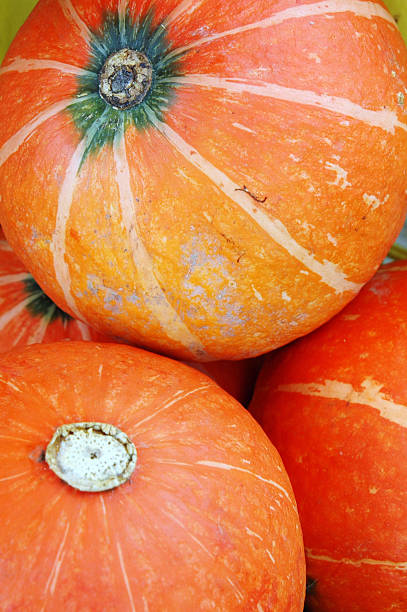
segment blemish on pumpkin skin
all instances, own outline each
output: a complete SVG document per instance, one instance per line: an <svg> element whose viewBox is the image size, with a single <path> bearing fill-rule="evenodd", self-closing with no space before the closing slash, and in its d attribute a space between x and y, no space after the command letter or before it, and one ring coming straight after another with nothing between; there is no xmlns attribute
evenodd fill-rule
<svg viewBox="0 0 407 612"><path fill-rule="evenodd" d="M45 461L45 450L42 446L38 446L33 449L33 451L28 455L29 459L30 459L38 463L46 462Z"/></svg>
<svg viewBox="0 0 407 612"><path fill-rule="evenodd" d="M262 198L255 195L250 191L248 189L245 184L242 188L236 188L235 191L242 191L246 193L253 199L257 202L260 203L265 203L266 199L267 201L267 196L265 196Z"/></svg>

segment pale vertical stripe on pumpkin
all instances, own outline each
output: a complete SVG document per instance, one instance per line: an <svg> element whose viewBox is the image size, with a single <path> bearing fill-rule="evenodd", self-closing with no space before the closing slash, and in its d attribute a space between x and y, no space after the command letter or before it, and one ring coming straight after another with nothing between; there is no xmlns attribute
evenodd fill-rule
<svg viewBox="0 0 407 612"><path fill-rule="evenodd" d="M22 272L20 273L12 274L8 275L0 276L0 286L3 286L11 284L18 282L23 282L26 280L31 278L30 274L26 272Z"/></svg>
<svg viewBox="0 0 407 612"><path fill-rule="evenodd" d="M127 233L131 255L144 293L144 298L148 307L168 337L183 345L195 357L203 357L207 356L201 342L188 328L168 300L155 275L154 264L139 235L139 230L136 207L131 185L130 172L123 129L119 129L115 136L113 149L116 168L116 178L119 191L120 204L123 222Z"/></svg>
<svg viewBox="0 0 407 612"><path fill-rule="evenodd" d="M19 478L20 477L24 476L30 473L30 471L29 470L16 474L0 478L0 483L3 482Z"/></svg>
<svg viewBox="0 0 407 612"><path fill-rule="evenodd" d="M184 0L179 3L167 17L165 20L165 24L168 25L173 22L179 19L183 15L187 14L187 15L191 14L200 7L205 0Z"/></svg>
<svg viewBox="0 0 407 612"><path fill-rule="evenodd" d="M305 4L280 11L270 17L228 30L207 36L204 36L184 46L177 48L177 52L184 52L219 39L240 34L252 30L269 28L280 24L288 20L295 19L304 19L312 17L328 15L348 12L354 16L368 19L377 18L381 18L396 27L394 20L387 10L375 2L368 2L360 0L327 0L311 4Z"/></svg>
<svg viewBox="0 0 407 612"><path fill-rule="evenodd" d="M274 487L280 491L284 495L291 505L294 505L291 497L285 488L274 480L268 479L253 471L246 468L241 467L228 464L222 462L206 460L201 460L196 462L197 465L201 465L213 468L218 469L229 471L236 471L244 473L254 477L259 480Z"/></svg>
<svg viewBox="0 0 407 612"><path fill-rule="evenodd" d="M153 113L149 111L149 116L152 123L162 134L190 163L201 171L206 176L231 200L247 213L268 236L307 268L320 277L321 281L338 293L349 291L356 293L363 285L348 280L337 264L326 260L320 262L306 249L297 243L280 220L271 218L265 211L261 209L258 203L254 203L250 195L241 189L241 185L236 184L225 174L205 158L168 125L158 120Z"/></svg>
<svg viewBox="0 0 407 612"><path fill-rule="evenodd" d="M214 554L193 534L188 530L183 522L172 513L161 508L161 512L168 518L180 527L188 537L192 539L207 555L214 559Z"/></svg>
<svg viewBox="0 0 407 612"><path fill-rule="evenodd" d="M75 151L70 161L59 194L55 227L51 242L50 249L52 254L56 279L62 290L66 302L69 308L77 318L83 318L77 307L73 296L71 292L71 279L68 265L65 259L66 251L66 226L70 215L74 192L76 187L79 171L88 142L88 138L84 137Z"/></svg>
<svg viewBox="0 0 407 612"><path fill-rule="evenodd" d="M79 76L88 74L89 75L95 75L90 71L76 66L53 60L17 58L7 65L0 68L0 76L9 72L26 72L34 70L56 70L63 73Z"/></svg>
<svg viewBox="0 0 407 612"><path fill-rule="evenodd" d="M23 126L6 141L0 148L0 167L6 162L8 158L18 150L23 143L31 137L36 129L42 124L59 113L65 110L71 104L75 102L75 98L70 98L59 101L53 104L37 115Z"/></svg>
<svg viewBox="0 0 407 612"><path fill-rule="evenodd" d="M130 585L128 573L125 566L123 554L121 546L118 540L116 544L118 552L119 562L123 577L127 593L128 593L129 601L131 608L131 612L136 612L136 608L132 591Z"/></svg>
<svg viewBox="0 0 407 612"><path fill-rule="evenodd" d="M302 395L344 401L347 405L356 404L371 407L378 411L381 417L402 427L407 427L407 405L397 403L388 398L381 390L384 385L368 377L361 383L360 390L355 389L351 384L335 380L328 379L322 383L292 383L280 385L276 387L276 391L287 393L298 393Z"/></svg>
<svg viewBox="0 0 407 612"><path fill-rule="evenodd" d="M68 21L76 25L79 30L80 34L84 40L88 43L92 36L90 31L88 27L79 16L72 4L71 0L58 0L61 7L64 15Z"/></svg>
<svg viewBox="0 0 407 612"><path fill-rule="evenodd" d="M204 391L212 386L209 382L203 385L186 391L182 390L178 390L171 399L170 399L158 409L133 425L133 429L137 429L142 425L154 418L161 413L180 401L182 401L188 397L197 393L201 391Z"/></svg>
<svg viewBox="0 0 407 612"><path fill-rule="evenodd" d="M50 318L46 316L39 318L39 322L38 326L34 332L30 336L28 339L27 344L31 344L42 343L46 333L48 326L50 323Z"/></svg>
<svg viewBox="0 0 407 612"><path fill-rule="evenodd" d="M56 557L50 572L44 591L44 605L41 612L43 612L47 606L49 593L53 595L55 591L58 578L61 568L66 552L64 548L67 538L70 526L67 522L63 535L62 540L57 551Z"/></svg>
<svg viewBox="0 0 407 612"><path fill-rule="evenodd" d="M29 304L32 301L36 298L36 295L31 295L20 302L13 307L9 310L0 315L0 331L2 331L14 318L18 317L21 313Z"/></svg>
<svg viewBox="0 0 407 612"><path fill-rule="evenodd" d="M19 388L19 387L9 380L4 380L0 374L0 383L2 383L4 384L15 391L22 393L22 389Z"/></svg>
<svg viewBox="0 0 407 612"><path fill-rule="evenodd" d="M407 125L399 121L396 113L388 109L374 110L366 109L346 98L317 93L312 91L292 88L273 83L252 84L247 81L242 81L237 79L216 77L203 74L189 74L189 75L171 78L173 82L188 86L198 86L225 90L229 92L240 94L244 93L271 98L300 105L316 107L322 110L339 114L356 120L372 127L377 127L394 135L396 127L407 131Z"/></svg>
<svg viewBox="0 0 407 612"><path fill-rule="evenodd" d="M333 558L327 555L314 553L311 549L306 548L305 550L307 558L318 561L349 565L357 567L361 567L363 565L380 566L389 570L402 571L407 571L407 562L390 560L386 560L367 558L356 559L346 558L338 558L340 559Z"/></svg>
<svg viewBox="0 0 407 612"><path fill-rule="evenodd" d="M89 326L78 320L74 320L79 330L83 340L85 341L89 341L91 340L91 336Z"/></svg>
<svg viewBox="0 0 407 612"><path fill-rule="evenodd" d="M168 459L162 459L158 458L154 460L158 463L172 466L187 467L196 467L197 465L229 471L236 471L244 473L253 477L265 483L266 484L276 488L280 491L282 496L286 497L290 504L294 509L297 515L298 514L296 506L286 489L281 485L273 480L268 479L253 471L239 466L235 466L218 461L204 460L199 460L194 463L189 463Z"/></svg>

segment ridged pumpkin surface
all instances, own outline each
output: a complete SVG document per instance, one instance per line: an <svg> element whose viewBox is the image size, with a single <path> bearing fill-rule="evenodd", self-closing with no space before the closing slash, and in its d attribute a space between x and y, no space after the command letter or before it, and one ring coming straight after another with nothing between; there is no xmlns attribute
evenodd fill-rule
<svg viewBox="0 0 407 612"><path fill-rule="evenodd" d="M84 612L134 612L227 611L302 612L305 588L305 568L302 536L294 497L281 459L265 434L248 412L206 376L175 361L123 345L69 342L34 346L0 356L0 572L1 607L5 610ZM78 491L58 478L44 461L44 451L56 428L64 424L91 421L115 425L129 437L137 449L137 464L129 482L109 491L89 493Z"/></svg>
<svg viewBox="0 0 407 612"><path fill-rule="evenodd" d="M237 0L232 3L215 0L158 0L152 4L139 0L40 0L8 51L0 73L0 219L10 243L40 285L62 309L108 333L191 361L253 357L309 332L339 310L373 274L403 224L407 187L407 124L404 107L407 52L397 27L382 3L365 0ZM143 53L145 73L137 73L144 97L132 108L117 108L118 94L102 98L100 80L112 55L123 48ZM126 63L108 82L112 92L127 93L132 77Z"/></svg>
<svg viewBox="0 0 407 612"><path fill-rule="evenodd" d="M310 585L307 610L314 612L405 612L407 605L407 385L406 377L407 349L407 260L384 265L348 306L328 323L308 336L270 355L261 372L250 408L281 454L296 495L306 548L307 569Z"/></svg>

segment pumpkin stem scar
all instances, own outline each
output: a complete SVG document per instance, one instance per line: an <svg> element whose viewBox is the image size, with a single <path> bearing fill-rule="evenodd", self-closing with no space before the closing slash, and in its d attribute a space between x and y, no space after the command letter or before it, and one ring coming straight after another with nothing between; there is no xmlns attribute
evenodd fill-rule
<svg viewBox="0 0 407 612"><path fill-rule="evenodd" d="M110 424L93 422L84 422L63 425L58 427L46 449L45 460L52 471L63 480L77 490L89 492L98 492L114 488L129 480L135 468L137 459L137 449L126 434L116 427Z"/></svg>
<svg viewBox="0 0 407 612"><path fill-rule="evenodd" d="M153 71L151 63L144 53L125 48L117 52L110 55L106 60L99 76L99 91L101 96L116 109L127 109L140 104L147 94L151 86L152 82Z"/></svg>
<svg viewBox="0 0 407 612"><path fill-rule="evenodd" d="M236 188L235 191L242 191L246 193L253 199L257 202L262 203L263 203L267 200L267 196L263 197L265 198L260 198L256 196L251 192L248 189L244 184L242 188Z"/></svg>

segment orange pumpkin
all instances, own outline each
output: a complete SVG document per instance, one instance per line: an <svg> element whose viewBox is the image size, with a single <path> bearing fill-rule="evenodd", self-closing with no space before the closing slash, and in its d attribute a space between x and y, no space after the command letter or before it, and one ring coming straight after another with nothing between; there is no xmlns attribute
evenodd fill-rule
<svg viewBox="0 0 407 612"><path fill-rule="evenodd" d="M203 374L175 361L124 345L71 342L26 347L0 356L0 582L2 609L12 610L128 611L173 612L196 610L302 612L305 587L305 567L301 531L294 497L279 455L257 423L243 407Z"/></svg>
<svg viewBox="0 0 407 612"><path fill-rule="evenodd" d="M304 535L309 583L308 610L315 612L406 612L407 604L407 385L405 373L407 360L407 260L384 265L354 300L342 312L315 332L268 357L261 372L250 408L280 452L294 489Z"/></svg>
<svg viewBox="0 0 407 612"><path fill-rule="evenodd" d="M188 360L242 359L264 353L314 329L345 305L374 273L401 228L406 211L407 121L404 109L407 49L391 16L380 1L236 0L233 5L215 0L40 0L10 47L0 72L0 219L10 243L39 284L63 310L106 333Z"/></svg>

